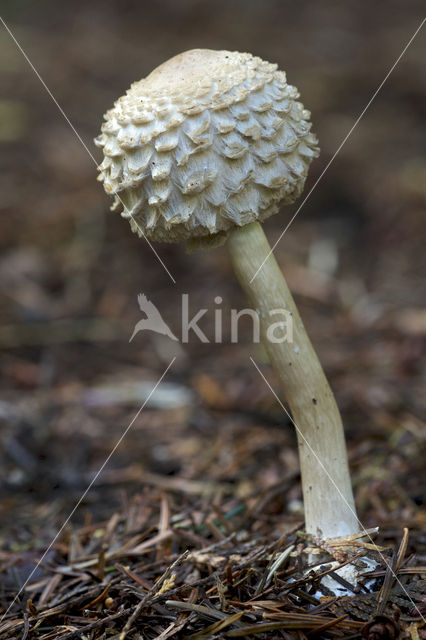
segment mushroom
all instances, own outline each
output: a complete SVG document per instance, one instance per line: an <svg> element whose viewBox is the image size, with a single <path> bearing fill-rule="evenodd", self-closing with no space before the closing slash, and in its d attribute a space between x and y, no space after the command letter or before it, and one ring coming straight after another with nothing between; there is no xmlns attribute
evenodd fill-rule
<svg viewBox="0 0 426 640"><path fill-rule="evenodd" d="M317 138L310 132L310 114L298 100L299 94L295 87L287 84L285 73L272 64L248 53L197 49L182 53L162 64L144 79L133 84L106 114L101 134L95 142L104 152L99 178L107 193L114 195L113 209L121 209L121 215L129 220L132 230L152 241L176 242L185 241L189 250L213 246L225 242L237 277L259 316L262 340L281 382L297 431L307 532L325 538L345 536L359 531L350 478L342 421L333 395L286 283L259 222L278 212L279 205L293 202L302 192L310 163L318 154ZM292 318L293 341L271 341L271 336L277 329L276 319L271 311L285 309Z"/></svg>

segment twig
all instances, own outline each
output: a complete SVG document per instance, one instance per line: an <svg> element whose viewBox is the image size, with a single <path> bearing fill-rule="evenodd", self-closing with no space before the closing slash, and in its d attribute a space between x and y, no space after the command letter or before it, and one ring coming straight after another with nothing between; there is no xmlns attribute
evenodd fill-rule
<svg viewBox="0 0 426 640"><path fill-rule="evenodd" d="M383 614L392 589L396 581L397 575L405 555L408 543L408 529L404 528L403 537L397 553L394 553L391 564L388 565L382 587L378 595L377 602L376 615L380 615Z"/></svg>
<svg viewBox="0 0 426 640"><path fill-rule="evenodd" d="M189 551L187 550L182 554L171 564L157 581L152 588L141 600L136 607L133 613L127 621L119 637L119 640L124 640L127 634L138 617L149 599L159 591L167 579L172 575L173 569L183 562L189 556Z"/></svg>

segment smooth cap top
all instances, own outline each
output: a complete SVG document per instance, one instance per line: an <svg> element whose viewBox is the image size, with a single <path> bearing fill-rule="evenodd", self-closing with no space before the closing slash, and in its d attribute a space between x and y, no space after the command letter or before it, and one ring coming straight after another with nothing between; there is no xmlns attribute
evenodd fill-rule
<svg viewBox="0 0 426 640"><path fill-rule="evenodd" d="M310 162L318 155L317 139L310 131L309 113L297 99L299 95L296 88L287 84L285 73L277 70L277 66L246 53L197 49L182 53L159 66L146 78L133 84L106 114L101 135L94 141L102 148L105 157L98 170L106 192L116 196L112 209L121 209L123 217L128 218L133 230L153 240L172 242L215 236L224 237L233 227L264 219L277 212L279 204L293 202L302 191Z"/></svg>

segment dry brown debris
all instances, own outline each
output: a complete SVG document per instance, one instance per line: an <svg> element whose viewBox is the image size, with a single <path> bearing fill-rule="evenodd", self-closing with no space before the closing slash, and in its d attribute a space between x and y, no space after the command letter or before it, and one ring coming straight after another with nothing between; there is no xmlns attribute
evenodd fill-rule
<svg viewBox="0 0 426 640"><path fill-rule="evenodd" d="M399 577L395 579L383 565L362 579L358 592L344 597L325 596L318 591L320 576L331 571L322 560L320 575L308 570L305 550L313 546L294 528L285 535L271 539L253 532L255 522L247 518L243 504L226 512L217 505L181 505L182 511L175 511L176 500L153 488L136 497L123 512L115 513L108 522L87 525L77 531L65 533L26 584L35 562L27 553L2 553L0 570L2 578L0 637L44 640L82 638L150 639L187 638L194 640L241 637L276 638L359 638L361 633L370 640L411 636L398 635L414 624L421 631L421 609L424 597L426 567L416 566L412 557L404 560L407 538L406 534L389 564ZM364 584L373 579L373 591L369 593Z"/></svg>

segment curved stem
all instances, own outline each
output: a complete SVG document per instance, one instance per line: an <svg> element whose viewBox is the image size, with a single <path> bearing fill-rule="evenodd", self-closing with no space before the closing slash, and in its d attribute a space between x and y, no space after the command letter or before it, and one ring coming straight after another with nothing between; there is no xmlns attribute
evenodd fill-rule
<svg viewBox="0 0 426 640"><path fill-rule="evenodd" d="M270 250L270 246L259 223L255 222L232 231L229 236L227 246L235 272L253 307L259 315L262 340L271 361L279 377L296 426L300 459L306 526L307 532L326 538L342 536L359 531L352 490L342 421L332 392L305 329L293 299L273 254L269 257L254 280L249 282ZM285 340L278 341L280 326L277 322L280 314L277 310L281 310L281 320L288 319L280 324L285 330Z"/></svg>

